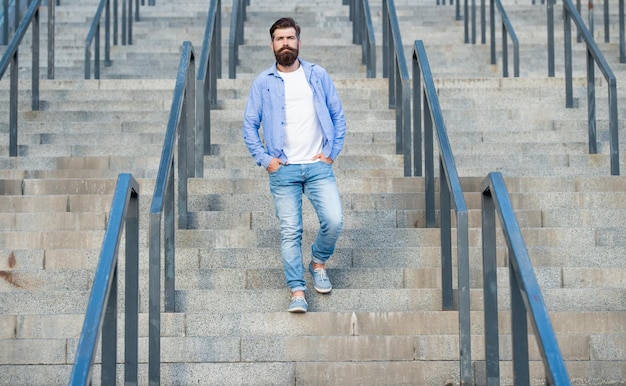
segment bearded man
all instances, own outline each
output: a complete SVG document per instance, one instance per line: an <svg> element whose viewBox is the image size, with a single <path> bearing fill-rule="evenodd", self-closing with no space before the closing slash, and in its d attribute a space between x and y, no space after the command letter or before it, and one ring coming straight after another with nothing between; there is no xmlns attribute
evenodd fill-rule
<svg viewBox="0 0 626 386"><path fill-rule="evenodd" d="M286 281L291 299L287 311L299 313L307 312L305 271L302 253L302 200L303 194L310 201L318 217L320 226L312 246L308 270L312 278L312 284L316 291L323 294L331 293L332 287L326 271L326 263L331 256L343 228L343 218L341 202L332 165L343 148L346 126L342 104L332 81L324 67L299 59L300 39L300 27L291 17L278 19L270 28L271 45L276 61L272 66L257 76L251 87L245 109L243 123L243 139L256 163L267 170L281 234L281 253ZM263 124L263 141L258 131Z"/></svg>

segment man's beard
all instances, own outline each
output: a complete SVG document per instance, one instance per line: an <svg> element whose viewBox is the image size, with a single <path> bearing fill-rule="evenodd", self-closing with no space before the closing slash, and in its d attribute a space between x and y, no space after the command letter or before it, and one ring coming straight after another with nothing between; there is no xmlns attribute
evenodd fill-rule
<svg viewBox="0 0 626 386"><path fill-rule="evenodd" d="M278 64L285 67L289 67L294 64L298 57L299 51L298 49L292 49L287 47L275 52L275 57Z"/></svg>

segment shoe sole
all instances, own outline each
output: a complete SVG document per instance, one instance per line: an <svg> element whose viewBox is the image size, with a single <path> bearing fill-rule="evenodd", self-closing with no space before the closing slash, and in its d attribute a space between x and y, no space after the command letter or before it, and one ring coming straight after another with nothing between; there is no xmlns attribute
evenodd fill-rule
<svg viewBox="0 0 626 386"><path fill-rule="evenodd" d="M293 309L288 309L288 312L293 313L306 313L307 311L306 309L302 308L291 308Z"/></svg>
<svg viewBox="0 0 626 386"><path fill-rule="evenodd" d="M322 294L326 294L331 292L332 291L332 287L328 289L319 289L316 287L314 287L317 292Z"/></svg>

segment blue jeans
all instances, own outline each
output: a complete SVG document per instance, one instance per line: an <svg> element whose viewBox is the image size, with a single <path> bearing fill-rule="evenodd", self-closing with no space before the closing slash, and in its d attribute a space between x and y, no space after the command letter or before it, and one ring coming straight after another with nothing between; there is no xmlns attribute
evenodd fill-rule
<svg viewBox="0 0 626 386"><path fill-rule="evenodd" d="M341 203L332 165L320 161L315 163L305 164L292 164L282 165L277 171L270 173L270 190L274 197L275 209L280 224L281 240L281 252L286 282L292 293L299 290L306 291L305 270L302 255L302 236L303 232L302 209L302 197L304 193L313 206L319 219L320 227L311 248L312 261L316 263L325 264L335 250L335 246L343 227L343 220Z"/></svg>

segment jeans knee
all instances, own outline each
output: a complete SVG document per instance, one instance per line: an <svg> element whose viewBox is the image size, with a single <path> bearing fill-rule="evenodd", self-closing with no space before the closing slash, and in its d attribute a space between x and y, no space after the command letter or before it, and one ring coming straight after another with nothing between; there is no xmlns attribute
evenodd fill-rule
<svg viewBox="0 0 626 386"><path fill-rule="evenodd" d="M332 216L329 218L327 218L325 222L327 231L329 232L336 233L340 233L343 229L343 220L341 216Z"/></svg>

